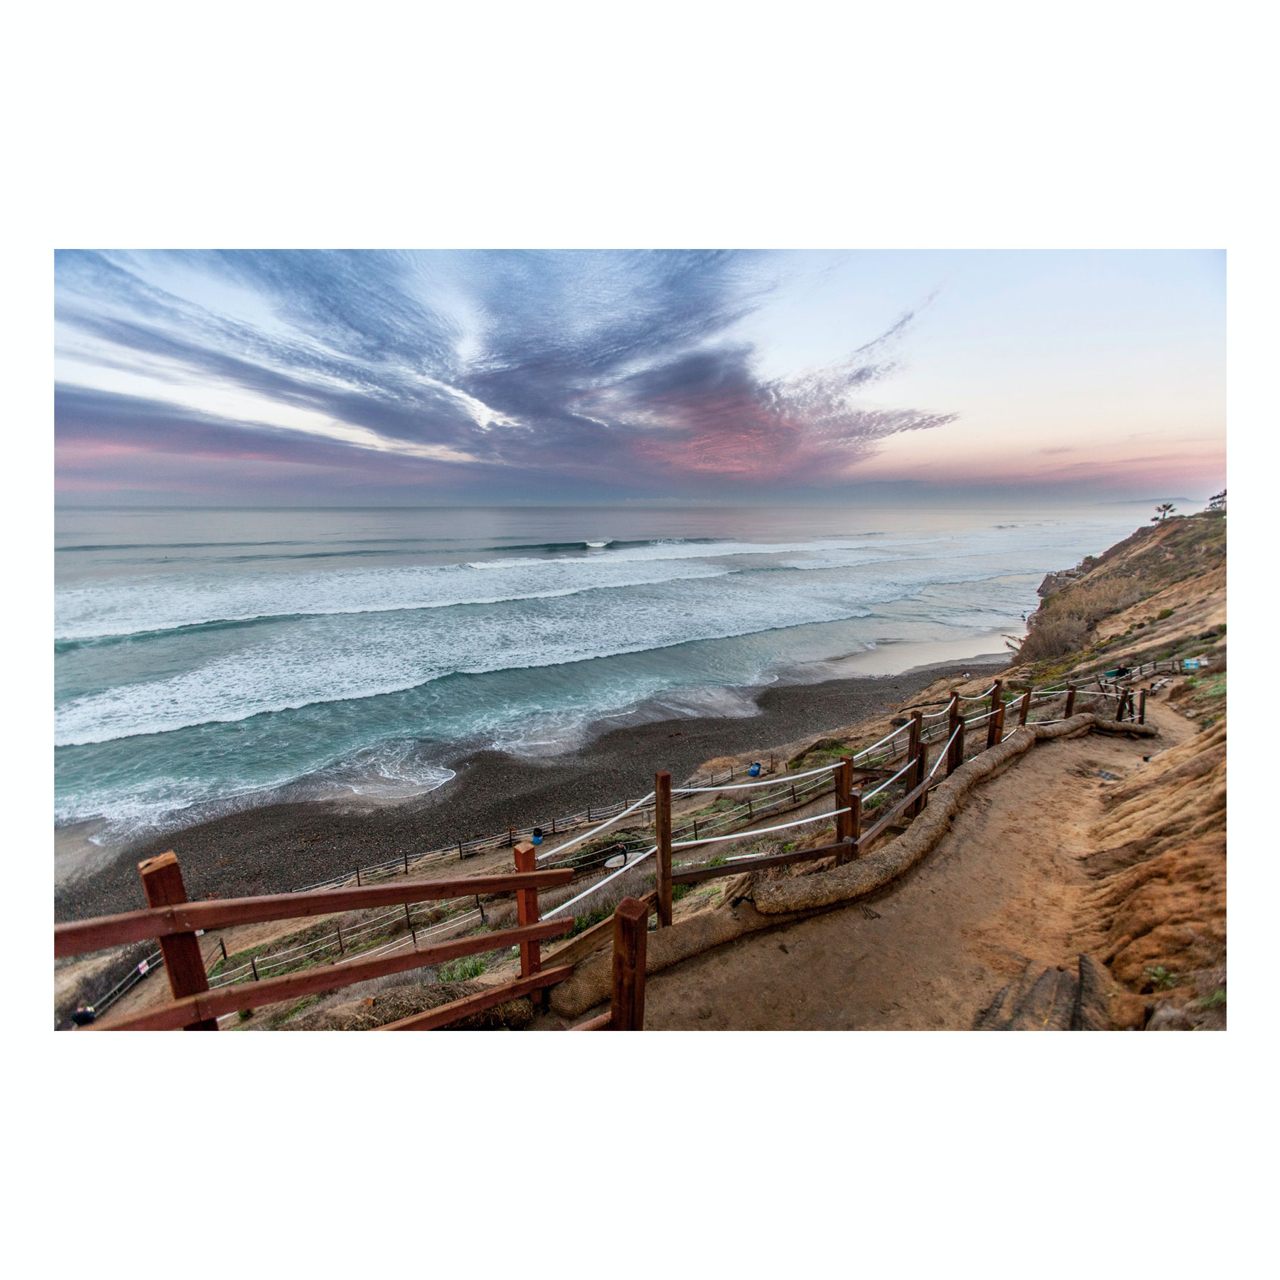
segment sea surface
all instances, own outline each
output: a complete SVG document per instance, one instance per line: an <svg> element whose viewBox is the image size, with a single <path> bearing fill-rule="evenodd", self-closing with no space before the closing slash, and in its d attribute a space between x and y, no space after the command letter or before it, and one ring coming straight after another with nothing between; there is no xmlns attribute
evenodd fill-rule
<svg viewBox="0 0 1280 1280"><path fill-rule="evenodd" d="M752 715L752 689L779 680L810 680L857 672L881 674L1003 648L1003 637L1020 635L1043 574L1103 550L1146 519L1146 507L1110 504L1069 510L904 511L900 508L631 507L295 510L61 509L57 514L55 653L56 823L92 823L96 840L109 844L269 800L345 795L394 800L441 786L465 751L488 746L534 755L574 749L600 728L662 715Z"/></svg>

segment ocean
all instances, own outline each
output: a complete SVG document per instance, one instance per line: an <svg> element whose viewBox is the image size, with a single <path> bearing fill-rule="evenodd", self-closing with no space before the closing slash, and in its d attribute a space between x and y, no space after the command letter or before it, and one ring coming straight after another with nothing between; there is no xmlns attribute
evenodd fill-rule
<svg viewBox="0 0 1280 1280"><path fill-rule="evenodd" d="M776 681L881 673L1003 649L1005 636L1019 636L1043 575L1105 549L1145 520L1147 507L1114 504L1067 510L913 510L883 507L641 507L250 509L61 508L56 524L55 655L56 824L86 824L98 843L114 844L238 808L274 800L353 796L394 801L447 784L461 755L480 746L539 756L578 748L596 728L673 715L751 715L753 690Z"/></svg>

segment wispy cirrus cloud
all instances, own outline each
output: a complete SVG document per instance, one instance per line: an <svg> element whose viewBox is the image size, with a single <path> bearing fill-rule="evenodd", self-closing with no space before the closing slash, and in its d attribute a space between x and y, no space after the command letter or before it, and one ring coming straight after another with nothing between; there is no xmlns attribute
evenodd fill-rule
<svg viewBox="0 0 1280 1280"><path fill-rule="evenodd" d="M759 345L743 338L740 323L767 305L785 259L751 252L642 252L617 253L480 252L406 254L377 252L63 253L57 262L58 388L55 407L61 469L80 489L96 475L101 491L173 487L177 458L190 458L189 492L225 485L238 473L248 485L281 484L299 498L366 487L371 493L408 492L419 486L494 497L533 491L572 497L681 490L703 493L771 482L818 488L846 478L880 441L901 432L944 427L954 415L865 403L867 391L894 371L894 352L914 318L909 310L879 335L860 335L848 357L825 367L766 377Z"/></svg>

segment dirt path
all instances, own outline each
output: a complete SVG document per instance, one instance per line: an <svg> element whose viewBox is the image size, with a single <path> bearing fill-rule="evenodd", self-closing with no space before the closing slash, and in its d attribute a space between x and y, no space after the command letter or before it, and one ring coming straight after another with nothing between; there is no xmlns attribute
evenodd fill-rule
<svg viewBox="0 0 1280 1280"><path fill-rule="evenodd" d="M876 897L776 931L751 936L649 979L645 1027L655 1029L969 1029L977 1013L1031 961L1052 965L1074 962L1072 935L1083 877L1077 860L1091 848L1090 829L1101 813L1104 793L1152 752L1151 741L1093 736L1041 745L972 796L947 837L912 873Z"/></svg>

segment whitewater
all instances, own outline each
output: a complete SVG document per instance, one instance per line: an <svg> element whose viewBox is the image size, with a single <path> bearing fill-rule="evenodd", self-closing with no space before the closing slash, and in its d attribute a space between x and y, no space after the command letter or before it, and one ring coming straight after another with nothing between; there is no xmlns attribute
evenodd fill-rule
<svg viewBox="0 0 1280 1280"><path fill-rule="evenodd" d="M109 839L121 839L249 803L346 794L398 799L446 784L461 753L486 746L533 754L579 747L602 721L643 714L751 714L750 689L773 681L820 678L841 657L872 654L878 675L900 670L925 643L963 658L1019 632L1043 574L1105 548L1135 525L1137 513L1123 506L1020 512L807 508L622 508L252 510L66 509L58 511L54 634L56 821L98 823Z"/></svg>

